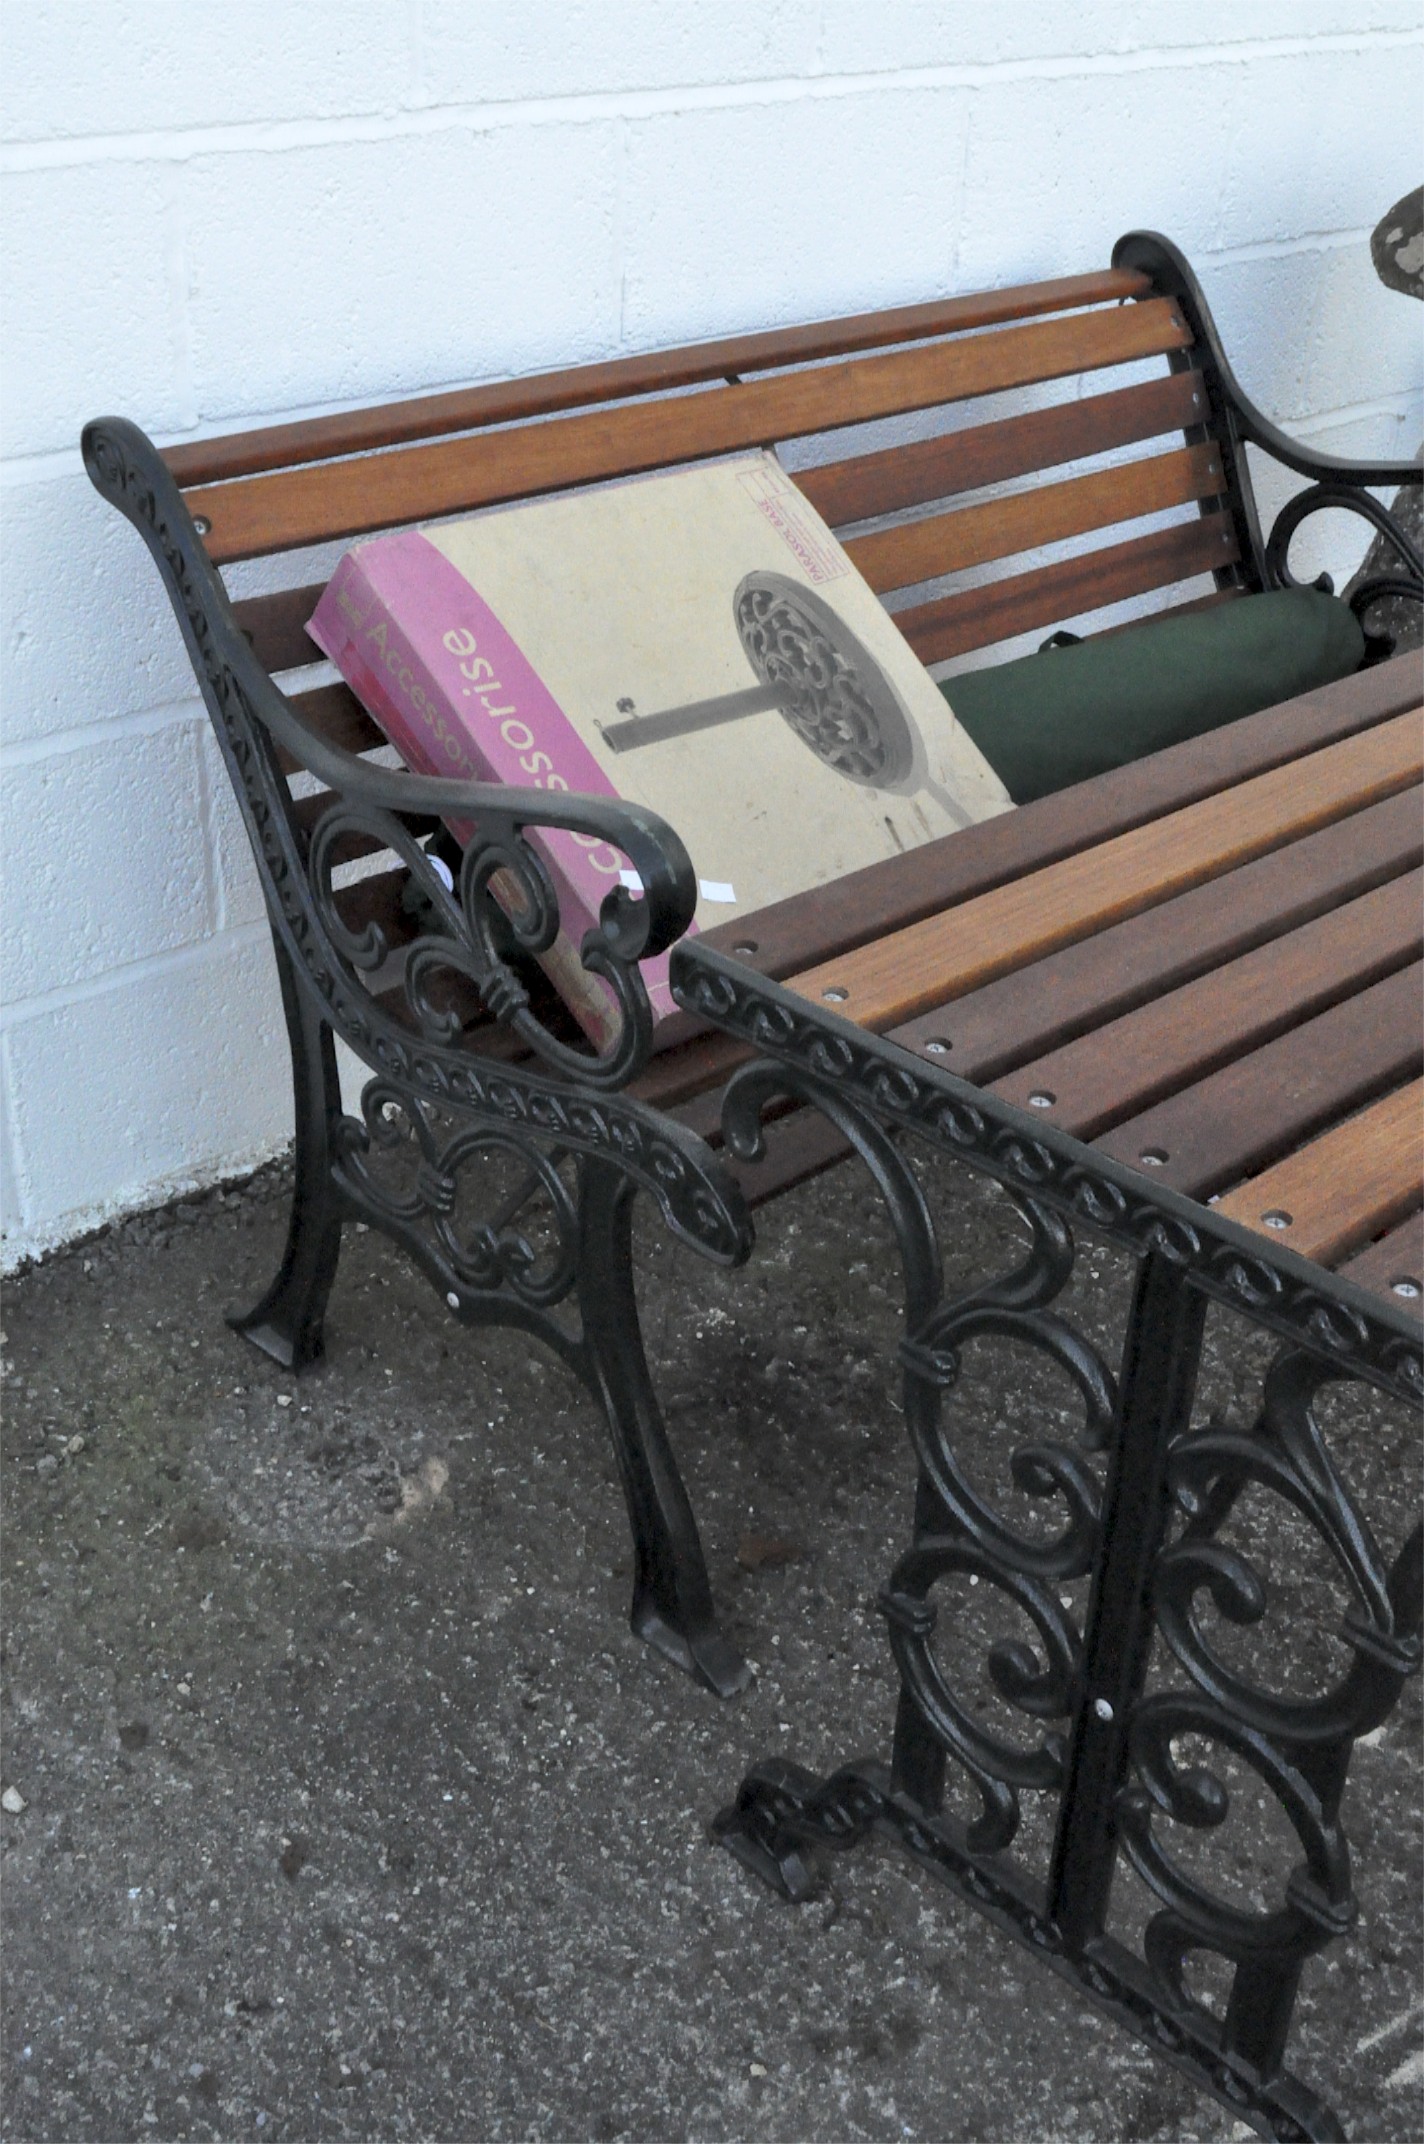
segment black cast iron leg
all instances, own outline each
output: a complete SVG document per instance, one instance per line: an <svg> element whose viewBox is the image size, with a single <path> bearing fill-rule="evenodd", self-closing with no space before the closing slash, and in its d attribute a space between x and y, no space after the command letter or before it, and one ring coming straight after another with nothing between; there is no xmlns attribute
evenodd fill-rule
<svg viewBox="0 0 1424 2144"><path fill-rule="evenodd" d="M1102 1518L1103 1556L1094 1586L1085 1638L1082 1689L1050 1880L1049 1914L1070 1956L1080 1958L1103 1931L1116 1856L1116 1797L1126 1766L1127 1739L1134 1707L1141 1693L1153 1637L1152 1578L1168 1512L1167 1461L1170 1446L1189 1426L1207 1304L1182 1269L1152 1251L1139 1269L1124 1355L1118 1423Z"/></svg>
<svg viewBox="0 0 1424 2144"><path fill-rule="evenodd" d="M609 1423L629 1517L635 1566L630 1622L635 1633L719 1695L728 1697L747 1685L750 1669L717 1628L704 1559L690 1503L670 1448L642 1346L631 1259L631 1220L636 1184L616 1165L585 1157L580 1164L578 1296L591 1371Z"/></svg>
<svg viewBox="0 0 1424 2144"><path fill-rule="evenodd" d="M245 1313L230 1313L226 1322L283 1367L298 1371L321 1356L324 1315L340 1252L341 1206L332 1181L333 1129L342 1109L332 1033L300 988L283 945L274 932L274 945L291 1050L295 1128L293 1195L286 1246L278 1274L258 1303Z"/></svg>

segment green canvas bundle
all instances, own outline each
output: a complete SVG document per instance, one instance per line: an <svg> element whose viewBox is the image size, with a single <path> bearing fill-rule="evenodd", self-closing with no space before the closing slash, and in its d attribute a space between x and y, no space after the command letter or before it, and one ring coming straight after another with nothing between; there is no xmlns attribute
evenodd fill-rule
<svg viewBox="0 0 1424 2144"><path fill-rule="evenodd" d="M1346 603L1313 588L1295 588L1223 603L1205 611L1143 623L1104 638L1047 647L1035 655L955 678L941 687L956 716L1017 803L1026 803L1347 675L1359 667L1366 652L1361 627Z"/></svg>

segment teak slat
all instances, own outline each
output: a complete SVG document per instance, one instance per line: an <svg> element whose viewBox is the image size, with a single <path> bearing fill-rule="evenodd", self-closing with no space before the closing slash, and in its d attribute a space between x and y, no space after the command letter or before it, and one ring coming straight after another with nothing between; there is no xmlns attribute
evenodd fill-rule
<svg viewBox="0 0 1424 2144"><path fill-rule="evenodd" d="M357 755L385 745L388 740L348 686L336 684L317 688L293 697L291 704L304 723L326 741ZM303 763L283 747L278 747L278 759L285 774L295 772Z"/></svg>
<svg viewBox="0 0 1424 2144"><path fill-rule="evenodd" d="M1416 782L1424 768L1420 724L1404 715L1115 839L793 978L790 987L817 1003L833 1004L844 1018L876 1030L898 1024L993 978L1144 909Z"/></svg>
<svg viewBox="0 0 1424 2144"><path fill-rule="evenodd" d="M315 664L326 659L305 631L325 588L320 583L236 601L232 607L235 620L264 668L273 673Z"/></svg>
<svg viewBox="0 0 1424 2144"><path fill-rule="evenodd" d="M793 472L795 483L826 521L838 527L956 495L1205 422L1205 391L1198 373L1186 371L1136 385L870 453Z"/></svg>
<svg viewBox="0 0 1424 2144"><path fill-rule="evenodd" d="M1185 348L1191 337L1173 300L1152 299L1118 309L1078 314L673 397L337 462L189 490L187 504L210 524L205 548L217 564L677 463Z"/></svg>
<svg viewBox="0 0 1424 2144"><path fill-rule="evenodd" d="M1316 1261L1331 1264L1403 1218L1419 1201L1424 1163L1424 1082L1416 1081L1388 1095L1219 1200L1215 1210Z"/></svg>
<svg viewBox="0 0 1424 2144"><path fill-rule="evenodd" d="M1419 791L1409 790L1064 950L891 1031L892 1039L978 1083L996 1079L1034 1054L1061 1047L1079 1034L1117 1020L1124 1013L1262 945L1424 862L1424 818Z"/></svg>
<svg viewBox="0 0 1424 2144"><path fill-rule="evenodd" d="M191 486L620 399L836 355L1146 295L1150 280L1137 271L1108 270L729 338L462 389L169 447L163 457L179 485Z"/></svg>
<svg viewBox="0 0 1424 2144"><path fill-rule="evenodd" d="M1269 1164L1335 1119L1416 1074L1424 1062L1424 970L1404 969L1166 1101L1117 1126L1094 1144L1115 1158L1150 1172L1155 1181L1191 1196L1204 1197Z"/></svg>
<svg viewBox="0 0 1424 2144"><path fill-rule="evenodd" d="M1424 830L1419 792L1409 790L1079 943L889 1031L902 1046L938 1059L966 1078L981 1082L997 1079L1038 1052L1056 1048L1203 973L1404 872L1424 859Z"/></svg>
<svg viewBox="0 0 1424 2144"><path fill-rule="evenodd" d="M1196 520L1091 550L1082 555L897 611L894 621L923 663L930 664L1049 625L1236 563L1241 555L1232 525L1226 515L1213 513Z"/></svg>
<svg viewBox="0 0 1424 2144"><path fill-rule="evenodd" d="M1348 1261L1341 1269L1343 1276L1390 1299L1396 1307L1407 1306L1419 1312L1424 1302L1424 1209L1420 1210Z"/></svg>
<svg viewBox="0 0 1424 2144"><path fill-rule="evenodd" d="M1221 494L1224 484L1221 453L1214 443L1204 442L972 506L966 506L847 541L844 548L866 581L880 594L1087 532Z"/></svg>
<svg viewBox="0 0 1424 2144"><path fill-rule="evenodd" d="M1131 764L1090 783L1081 784L704 932L704 942L779 980L1120 834L1420 706L1417 657L1400 657Z"/></svg>
<svg viewBox="0 0 1424 2144"><path fill-rule="evenodd" d="M1037 1108L1043 1120L1085 1139L1249 1051L1418 958L1424 947L1424 882L1412 871L1170 992L1015 1070L990 1090L1016 1105Z"/></svg>

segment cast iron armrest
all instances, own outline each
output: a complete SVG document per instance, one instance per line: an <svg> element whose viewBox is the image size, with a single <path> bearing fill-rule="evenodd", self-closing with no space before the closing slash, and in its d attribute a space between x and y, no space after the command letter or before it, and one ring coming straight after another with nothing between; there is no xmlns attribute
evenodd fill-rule
<svg viewBox="0 0 1424 2144"><path fill-rule="evenodd" d="M1419 460L1374 462L1311 452L1285 435L1251 403L1228 370L1225 383L1232 396L1241 437L1310 482L1280 509L1265 544L1267 586L1285 588L1301 585L1289 567L1289 549L1296 532L1312 514L1330 509L1356 513L1389 542L1400 562L1400 570L1372 575L1350 594L1350 607L1363 622L1365 612L1383 597L1402 596L1424 601L1424 557L1391 508L1371 495L1373 488L1399 488L1424 481L1424 467ZM1323 574L1315 584L1333 592L1331 577Z"/></svg>
<svg viewBox="0 0 1424 2144"><path fill-rule="evenodd" d="M1155 294L1172 296L1181 306L1206 365L1200 366L1211 406L1212 429L1221 442L1224 459L1235 467L1244 509L1239 534L1264 588L1298 586L1286 558L1295 533L1310 514L1330 508L1356 512L1389 541L1402 562L1402 571L1374 576L1351 595L1351 606L1358 615L1384 595L1424 596L1424 561L1417 546L1386 505L1371 496L1371 490L1419 483L1424 476L1419 460L1364 461L1314 452L1290 439L1256 407L1235 377L1196 275L1180 250L1160 233L1143 231L1126 233L1113 248L1112 266L1138 271L1150 277ZM1285 503L1264 543L1258 525L1243 451L1249 443L1310 482L1308 487Z"/></svg>
<svg viewBox="0 0 1424 2144"><path fill-rule="evenodd" d="M106 417L84 427L83 454L92 482L144 537L165 582L248 823L275 929L324 997L333 1023L362 1055L382 1054L386 1021L368 997L355 1034L331 999L332 966L353 986L383 963L388 946L377 924L353 933L341 919L332 880L342 836L363 835L396 854L432 907L432 926L406 960L405 993L423 1035L437 1052L454 1045L459 1023L431 1001L429 986L444 969L472 980L492 1015L509 1026L550 1070L603 1093L623 1086L647 1058L652 1018L638 963L666 949L688 929L698 897L694 868L679 835L651 810L622 800L425 776L370 765L315 733L269 676L236 623L224 583L206 553L177 485L147 435L126 420ZM534 955L548 951L559 931L558 899L545 859L524 837L533 828L561 829L611 844L642 881L641 897L614 886L580 948L583 966L606 986L617 1009L617 1034L598 1054L569 1048L538 1021L506 952ZM449 890L404 819L413 813L472 823L458 885ZM277 755L279 745L331 791L331 800L308 837L296 819Z"/></svg>

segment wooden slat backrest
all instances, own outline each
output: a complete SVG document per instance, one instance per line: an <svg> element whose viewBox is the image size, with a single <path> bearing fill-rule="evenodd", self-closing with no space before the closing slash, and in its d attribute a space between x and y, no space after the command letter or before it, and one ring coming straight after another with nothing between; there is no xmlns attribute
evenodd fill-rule
<svg viewBox="0 0 1424 2144"><path fill-rule="evenodd" d="M987 586L950 592L897 614L909 642L927 663L1211 572L1221 584L1240 556L1232 517L1209 511L1224 485L1220 452L1205 432L1206 384L1189 362L1190 332L1174 300L1153 296L1144 276L1114 271L706 344L203 442L167 453L219 564L760 444L770 444L1156 358L1177 367L1163 376L801 471L801 488L845 537L852 558L882 595L997 562L1002 570ZM258 656L271 671L305 667L317 658L305 629L321 587L308 583L235 606ZM1018 572L1007 563L1044 545L1195 505L1201 517ZM302 713L318 732L356 751L380 741L337 687L304 698ZM1042 473L1174 433L1190 443L1049 483ZM882 529L852 533L856 523L929 505L945 509ZM985 486L1037 479L1009 496L984 500Z"/></svg>
<svg viewBox="0 0 1424 2144"><path fill-rule="evenodd" d="M1177 430L1200 426L1206 420L1206 395L1200 376L1190 370L1040 409L798 471L796 484L827 521L838 528L996 484Z"/></svg>
<svg viewBox="0 0 1424 2144"><path fill-rule="evenodd" d="M264 668L274 673L312 664L320 659L319 652L305 630L323 591L324 583L307 583L297 587L236 601L233 606L236 621Z"/></svg>
<svg viewBox="0 0 1424 2144"><path fill-rule="evenodd" d="M1142 298L1151 286L1138 271L1111 269L685 346L364 409L172 447L163 456L176 481L185 488L336 457L636 397L946 334L963 333L1058 312Z"/></svg>
<svg viewBox="0 0 1424 2144"><path fill-rule="evenodd" d="M871 588L882 593L1020 553L1073 535L1219 495L1223 489L1222 457L1214 443L1204 442L980 504L922 518L848 541L844 547Z"/></svg>
<svg viewBox="0 0 1424 2144"><path fill-rule="evenodd" d="M1222 513L1090 550L1073 557L896 612L896 623L923 663L935 663L1206 573L1223 571L1240 560L1240 549L1231 520Z"/></svg>
<svg viewBox="0 0 1424 2144"><path fill-rule="evenodd" d="M1188 348L1192 339L1178 307L1170 299L1147 299L1127 307L1079 313L678 395L198 488L186 493L192 510L207 524L205 544L217 564L268 554L377 528L508 501L922 409Z"/></svg>
<svg viewBox="0 0 1424 2144"><path fill-rule="evenodd" d="M315 688L292 697L293 708L308 726L342 749L359 754L386 745L384 735L351 690L343 683ZM280 747L276 756L284 772L293 773L300 763Z"/></svg>

